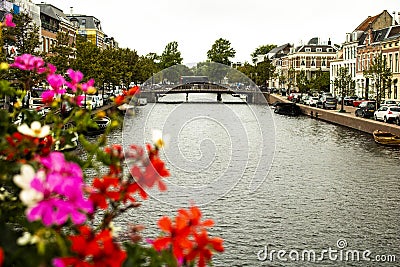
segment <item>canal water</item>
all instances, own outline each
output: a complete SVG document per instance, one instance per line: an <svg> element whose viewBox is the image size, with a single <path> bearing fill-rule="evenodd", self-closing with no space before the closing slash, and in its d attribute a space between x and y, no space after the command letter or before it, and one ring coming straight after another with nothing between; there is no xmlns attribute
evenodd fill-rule
<svg viewBox="0 0 400 267"><path fill-rule="evenodd" d="M171 172L167 185L171 191L162 194L150 193L152 197L139 208L118 219L118 225L124 227L129 223L145 223L144 237L153 238L159 233L156 226L157 220L164 215L174 216L178 206L187 206L193 203L201 205L203 217L214 219L215 225L210 234L224 238L225 252L214 257L214 266L400 266L400 167L399 163L400 149L384 147L375 144L371 135L305 117L288 117L275 114L266 106L212 103L193 103L167 104L157 103L136 108L136 116L125 120L124 132L114 132L110 139L114 143L127 142L142 143L151 139L151 129L162 129L168 144L162 156ZM376 262L380 259L393 260L392 255L396 256L396 262ZM269 148L265 158L260 151L262 146ZM261 119L253 114L265 116L265 120ZM261 178L256 169L266 175ZM227 109L236 115L231 116Z"/></svg>

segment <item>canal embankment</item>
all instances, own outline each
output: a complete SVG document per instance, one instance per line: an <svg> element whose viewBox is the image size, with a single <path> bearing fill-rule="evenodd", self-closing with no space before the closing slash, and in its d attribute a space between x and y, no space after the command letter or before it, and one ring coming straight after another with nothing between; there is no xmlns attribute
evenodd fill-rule
<svg viewBox="0 0 400 267"><path fill-rule="evenodd" d="M400 126L364 118L356 117L354 112L340 112L337 110L327 110L300 104L298 104L303 114L313 118L336 124L344 126L361 131L371 134L376 130L387 131L400 136ZM272 104L277 101L282 102L291 102L284 97L275 94L271 94L266 97L269 104Z"/></svg>

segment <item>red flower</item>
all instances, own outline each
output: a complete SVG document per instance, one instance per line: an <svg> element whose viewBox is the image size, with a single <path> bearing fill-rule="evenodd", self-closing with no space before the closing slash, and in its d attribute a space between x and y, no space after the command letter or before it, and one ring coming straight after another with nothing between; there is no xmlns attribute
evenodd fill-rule
<svg viewBox="0 0 400 267"><path fill-rule="evenodd" d="M95 191L91 193L89 199L93 202L95 206L97 206L102 209L106 209L108 206L107 199L109 199L113 201L118 201L120 197L120 193L117 191L119 184L119 179L117 178L105 176L106 177L100 178L102 179L96 178L93 181L93 187Z"/></svg>
<svg viewBox="0 0 400 267"><path fill-rule="evenodd" d="M130 96L136 95L136 94L140 93L140 89L139 86L135 86L131 87L127 92L127 95Z"/></svg>
<svg viewBox="0 0 400 267"><path fill-rule="evenodd" d="M50 135L43 138L40 138L24 135L18 132L14 132L11 136L6 136L6 140L9 145L6 149L0 151L0 155L4 155L7 160L13 160L24 159L29 160L38 155L42 156L46 156L50 153L52 144L53 144L53 139Z"/></svg>
<svg viewBox="0 0 400 267"><path fill-rule="evenodd" d="M198 257L198 267L205 267L206 263L210 261L213 253L212 250L220 252L224 251L223 243L223 239L217 237L209 238L207 232L204 230L199 233L194 233L194 239L196 244L191 250L185 258L188 262L193 261Z"/></svg>
<svg viewBox="0 0 400 267"><path fill-rule="evenodd" d="M166 236L160 237L153 241L153 247L158 251L166 249L171 248L174 255L177 259L183 259L185 250L187 250L191 248L193 244L189 239L189 232L190 234L189 228L185 227L187 226L186 222L177 219L175 226L171 221L169 217L164 216L158 221L158 225L161 230L167 234Z"/></svg>
<svg viewBox="0 0 400 267"><path fill-rule="evenodd" d="M224 249L222 244L223 240L217 237L209 238L206 229L215 223L211 220L201 221L201 212L199 208L193 205L189 210L181 209L175 219L174 224L169 217L162 217L158 223L159 228L166 234L158 238L152 242L154 248L157 250L171 249L177 261L187 263L196 261L198 258L198 266L206 266L206 263L210 261L214 250L221 253Z"/></svg>
<svg viewBox="0 0 400 267"><path fill-rule="evenodd" d="M201 221L201 217L202 215L200 210L197 206L193 206L188 210L182 209L178 210L179 215L186 218L190 227L191 227L193 232L196 232L197 228L200 227L211 227L214 225L214 221L212 219L208 219L202 222Z"/></svg>
<svg viewBox="0 0 400 267"><path fill-rule="evenodd" d="M4 253L2 248L0 246L0 267L3 266L4 258Z"/></svg>
<svg viewBox="0 0 400 267"><path fill-rule="evenodd" d="M53 261L54 266L65 266L84 267L88 266L113 267L123 266L122 265L126 258L126 252L120 249L120 247L113 241L110 230L103 230L96 234L87 226L81 226L79 229L80 234L68 237L72 243L71 249L77 256L58 258Z"/></svg>

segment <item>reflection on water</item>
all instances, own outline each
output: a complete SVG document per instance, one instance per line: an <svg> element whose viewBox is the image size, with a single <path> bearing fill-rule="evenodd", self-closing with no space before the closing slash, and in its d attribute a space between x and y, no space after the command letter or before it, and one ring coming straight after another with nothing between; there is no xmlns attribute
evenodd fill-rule
<svg viewBox="0 0 400 267"><path fill-rule="evenodd" d="M373 254L393 254L400 262L400 212L399 149L388 148L374 144L372 136L346 128L303 117L291 118L274 114L276 129L276 148L274 161L267 179L255 193L249 193L248 187L251 170L256 167L249 162L242 179L232 190L216 201L203 207L205 218L213 218L217 224L211 231L213 235L221 236L225 241L226 252L215 257L214 266L381 266L377 263L336 261L325 260L317 263L267 261L263 262L257 261L257 252L268 245L270 249L296 250L313 249L317 252L327 248L338 249L337 241L342 238L348 243L345 249L358 250L370 250ZM162 203L154 199L149 199L140 209L132 211L117 222L123 227L128 223L146 223L145 237L153 237L158 234L156 223L161 215L174 215L176 208ZM194 126L183 129L182 136L195 136L180 141L188 158L195 159L200 157L199 140L195 137L199 131L206 129L208 135L213 135L213 127L202 127L200 121ZM194 174L192 180L212 179L213 172L205 170L202 174ZM178 169L173 169L173 176L168 179L184 182L179 177L187 177ZM216 153L230 144L228 141L215 144ZM121 142L121 133L116 131L110 140L116 143ZM257 149L257 139L250 139L252 143L249 149ZM170 110L170 105L159 105L160 109ZM243 110L245 106L235 105L232 109ZM386 264L382 266L399 266L399 262ZM138 109L138 120L143 110L146 106ZM253 108L266 109L262 105ZM216 135L224 135L217 130ZM205 172L207 177L201 178Z"/></svg>

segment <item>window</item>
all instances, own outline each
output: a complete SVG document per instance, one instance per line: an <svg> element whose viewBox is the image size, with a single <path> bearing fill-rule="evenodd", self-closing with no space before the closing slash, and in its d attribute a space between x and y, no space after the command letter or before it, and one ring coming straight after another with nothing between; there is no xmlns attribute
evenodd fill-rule
<svg viewBox="0 0 400 267"><path fill-rule="evenodd" d="M316 48L317 53L318 52L322 52L322 48Z"/></svg>
<svg viewBox="0 0 400 267"><path fill-rule="evenodd" d="M313 58L311 60L311 66L314 67L316 66L316 60L317 59Z"/></svg>
<svg viewBox="0 0 400 267"><path fill-rule="evenodd" d="M391 73L393 70L393 61L392 54L390 54L389 57L389 66Z"/></svg>
<svg viewBox="0 0 400 267"><path fill-rule="evenodd" d="M397 84L395 84L394 87L394 99L397 99Z"/></svg>
<svg viewBox="0 0 400 267"><path fill-rule="evenodd" d="M326 67L326 59L324 58L322 58L321 62L321 66L324 67Z"/></svg>
<svg viewBox="0 0 400 267"><path fill-rule="evenodd" d="M398 72L399 70L399 55L397 52L395 55L395 72Z"/></svg>
<svg viewBox="0 0 400 267"><path fill-rule="evenodd" d="M305 66L305 59L303 57L301 60L301 64L299 65L304 66Z"/></svg>
<svg viewBox="0 0 400 267"><path fill-rule="evenodd" d="M331 48L327 48L327 52L332 52L334 50Z"/></svg>
<svg viewBox="0 0 400 267"><path fill-rule="evenodd" d="M82 19L82 25L86 25L86 19Z"/></svg>
<svg viewBox="0 0 400 267"><path fill-rule="evenodd" d="M305 48L305 52L311 52L311 48Z"/></svg>

